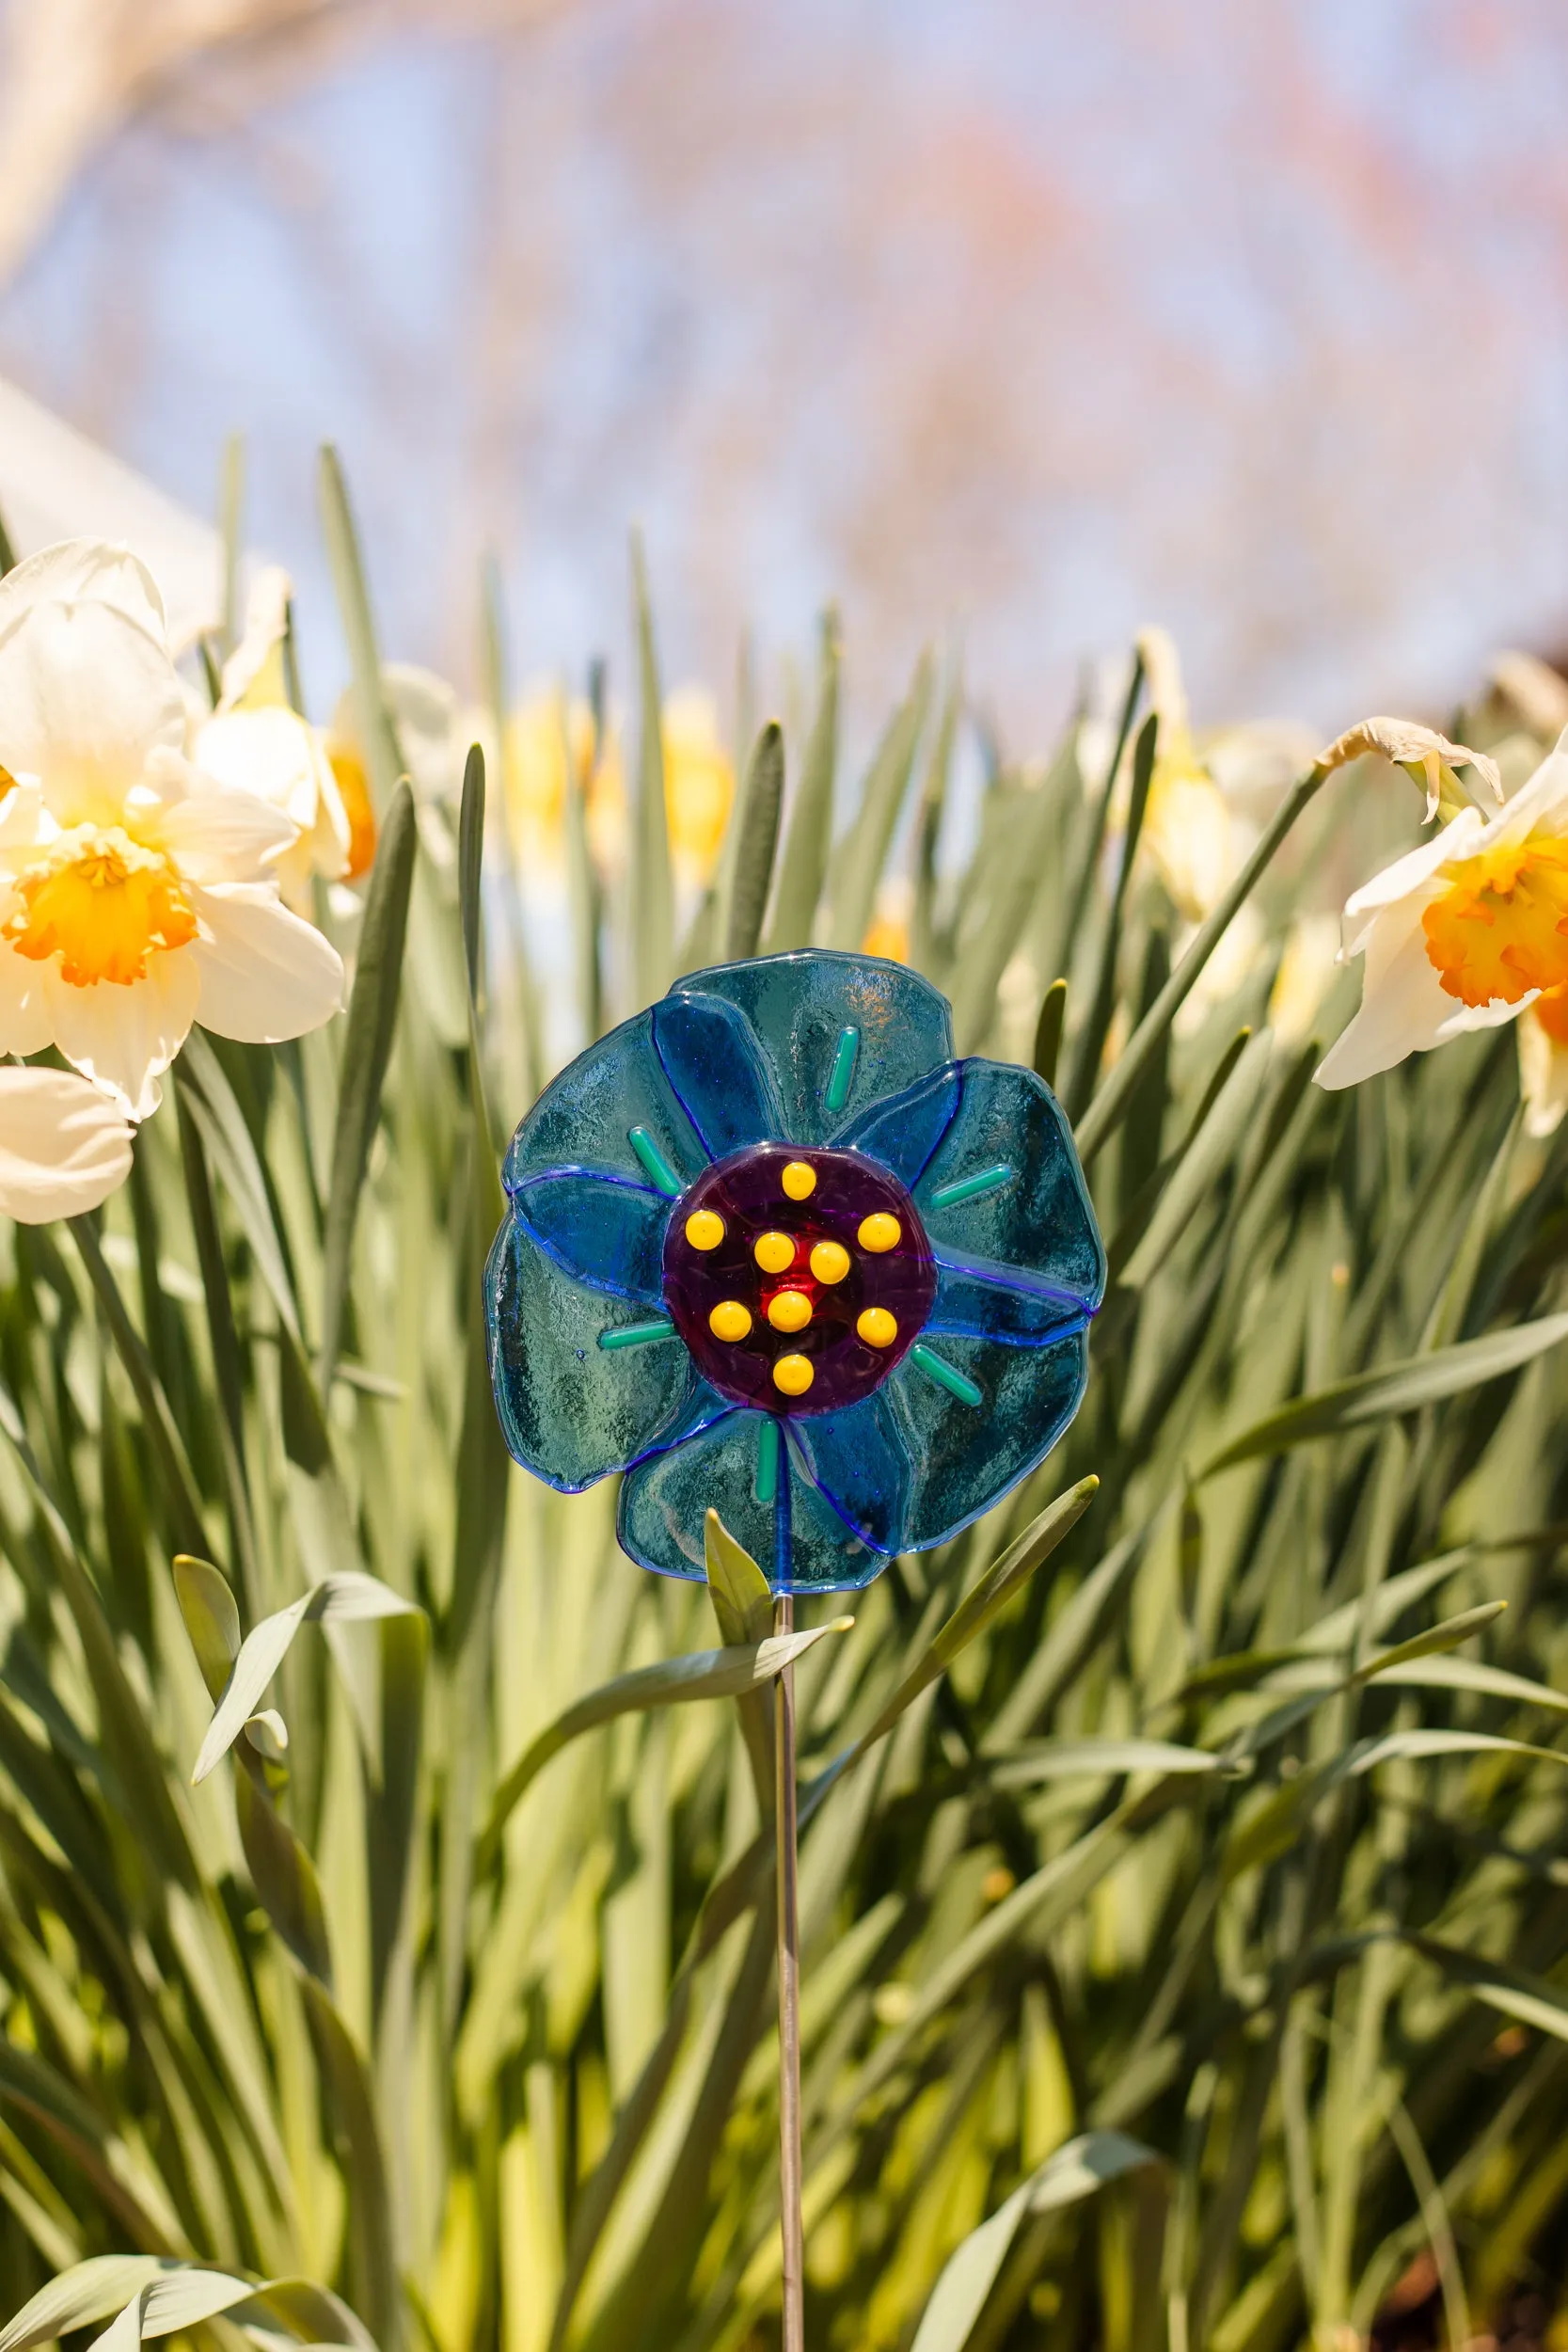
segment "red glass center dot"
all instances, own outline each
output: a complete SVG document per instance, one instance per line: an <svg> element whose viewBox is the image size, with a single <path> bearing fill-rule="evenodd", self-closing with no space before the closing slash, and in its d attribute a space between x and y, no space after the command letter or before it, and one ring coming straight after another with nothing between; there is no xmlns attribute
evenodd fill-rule
<svg viewBox="0 0 1568 2352"><path fill-rule="evenodd" d="M873 1392L918 1336L930 1312L936 1287L936 1263L910 1195L888 1171L859 1153L768 1145L747 1149L711 1166L673 1206L663 1252L664 1293L671 1316L703 1375L722 1393L743 1404L781 1413L804 1414L842 1408Z"/></svg>

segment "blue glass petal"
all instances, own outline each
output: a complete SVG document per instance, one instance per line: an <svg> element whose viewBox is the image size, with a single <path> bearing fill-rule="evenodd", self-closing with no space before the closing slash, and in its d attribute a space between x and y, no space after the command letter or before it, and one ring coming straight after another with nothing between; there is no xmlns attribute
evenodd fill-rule
<svg viewBox="0 0 1568 2352"><path fill-rule="evenodd" d="M707 970L682 978L680 993L720 998L736 1007L749 1020L771 1060L787 1140L822 1145L837 1127L882 1096L901 1091L952 1057L951 1024L947 1002L930 984L902 965L871 958L810 949ZM831 1111L827 1093L846 1030L856 1032L847 1095Z"/></svg>
<svg viewBox="0 0 1568 2352"><path fill-rule="evenodd" d="M913 1191L935 1252L949 1263L1019 1269L1096 1308L1106 1283L1104 1251L1066 1119L1053 1094L1033 1072L972 1058L960 1063L961 1091L957 1112ZM968 1177L1006 1166L1010 1178L969 1198L940 1204L934 1197Z"/></svg>
<svg viewBox="0 0 1568 2352"><path fill-rule="evenodd" d="M788 1139L768 1061L751 1024L735 1008L719 997L688 996L676 991L653 1008L653 1041L666 1076L710 1159L716 1160L750 1144Z"/></svg>
<svg viewBox="0 0 1568 2352"><path fill-rule="evenodd" d="M831 1138L835 1148L856 1148L879 1161L911 1192L942 1141L959 1105L963 1064L948 1063L884 1100L875 1102L850 1120Z"/></svg>
<svg viewBox="0 0 1568 2352"><path fill-rule="evenodd" d="M958 1336L931 1340L931 1350L981 1391L978 1406L961 1402L908 1357L893 1373L882 1394L895 1399L910 1456L922 1466L903 1534L906 1549L927 1549L947 1540L988 1509L1046 1456L1076 1412L1087 1377L1087 1338L1080 1332L1052 1345L1026 1347Z"/></svg>
<svg viewBox="0 0 1568 2352"><path fill-rule="evenodd" d="M806 1479L791 1470L789 1448L780 1449L773 1495L765 1500L758 1496L759 1438L773 1418L738 1407L680 1441L661 1445L629 1470L621 1488L617 1533L623 1548L644 1567L672 1576L699 1580L705 1577L705 1514L715 1508L729 1531L760 1564L775 1591L809 1592L855 1588L871 1581L885 1564L884 1556L861 1543Z"/></svg>
<svg viewBox="0 0 1568 2352"><path fill-rule="evenodd" d="M573 1278L539 1246L516 1214L509 1214L499 1229L485 1268L485 1301L492 1380L503 1432L514 1457L557 1489L575 1492L639 1457L683 1408L696 1382L687 1347L675 1337L608 1350L599 1342L605 1329L646 1321L645 1311Z"/></svg>
<svg viewBox="0 0 1568 2352"><path fill-rule="evenodd" d="M643 1130L657 1156L667 1162L682 1184L691 1182L706 1162L706 1154L662 1068L652 1040L652 1014L646 1010L598 1040L552 1081L516 1130L503 1164L503 1182L512 1193L531 1176L566 1167L619 1173L634 1184L646 1183L646 1171L629 1139L633 1128Z"/></svg>
<svg viewBox="0 0 1568 2352"><path fill-rule="evenodd" d="M526 1178L513 1194L513 1211L548 1255L570 1275L592 1287L662 1309L662 1247L672 1203L667 1196L621 1177L577 1168L560 1168Z"/></svg>
<svg viewBox="0 0 1568 2352"><path fill-rule="evenodd" d="M801 1471L819 1490L852 1533L879 1553L890 1554L901 1550L917 1476L905 1444L899 1417L880 1390L844 1410L798 1418L787 1424L788 1442Z"/></svg>
<svg viewBox="0 0 1568 2352"><path fill-rule="evenodd" d="M933 1339L947 1332L1037 1346L1084 1328L1088 1311L1083 1299L1052 1284L995 1264L961 1264L939 1257L936 1298L923 1336Z"/></svg>

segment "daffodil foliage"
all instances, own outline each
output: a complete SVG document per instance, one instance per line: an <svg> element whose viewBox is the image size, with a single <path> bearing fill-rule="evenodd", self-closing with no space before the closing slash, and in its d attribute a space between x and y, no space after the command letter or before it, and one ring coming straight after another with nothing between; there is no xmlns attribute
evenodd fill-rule
<svg viewBox="0 0 1568 2352"><path fill-rule="evenodd" d="M1560 2288L1568 2219L1561 2120L1568 2046L1567 1305L1556 728L1563 684L1513 656L1447 738L1374 719L1326 751L1278 725L1204 732L1153 634L1108 708L1083 711L1045 757L997 750L944 662L925 659L861 772L840 757L834 625L800 728L729 746L709 706L665 695L646 601L627 655L572 692L507 695L491 616L488 708L379 660L335 464L324 516L356 673L335 713L301 708L286 591L264 578L234 644L170 648L152 585L129 557L54 558L0 586L0 2267L8 2352L66 2335L523 2352L762 2352L778 2338L770 1677L798 1661L808 2342L827 2352L1348 2344L1424 2297L1452 2342L1483 2332L1513 2290ZM900 1104L880 1153L912 1148L920 1073L1022 1064L1032 1136L1072 1135L1105 1252L1062 1286L1075 1421L1022 1388L993 1433L1022 1481L978 1518L952 1499L876 1528L879 1576L773 1629L764 1432L781 1422L800 1491L856 1501L856 1448L818 1460L809 1384L894 1432L977 1426L908 1343L984 1389L949 1270L958 1219L1003 1214L1013 1192L834 1194L842 1113L768 1120L739 1176L717 1141L674 1170L686 1205L628 1224L574 1194L569 1270L545 1176L578 1164L670 1200L631 1136L671 1159L657 1070L611 1033L709 1000L713 967L807 950L905 963L868 1096ZM491 1398L483 1270L503 1217L559 1341L582 1276L581 1349L506 1368L519 1451L543 1396L555 1491L511 1464ZM703 1437L617 1472L709 1391L746 1447L723 1492L660 1486L659 1461L702 1467ZM500 1172L506 1136L542 1136L558 1069L596 1045L599 1124ZM808 1073L825 1103L845 1026L836 1000ZM763 1024L757 1068L793 1085L788 1029ZM644 1558L682 1577L644 1576L615 1543L618 1499ZM980 1145L937 1188L1016 1163ZM675 1333L606 1349L600 1336L661 1317Z"/></svg>

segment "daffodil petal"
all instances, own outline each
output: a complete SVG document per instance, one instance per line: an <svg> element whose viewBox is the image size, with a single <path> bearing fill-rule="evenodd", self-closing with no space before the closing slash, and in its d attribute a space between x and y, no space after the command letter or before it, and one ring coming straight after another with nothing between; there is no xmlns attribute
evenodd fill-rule
<svg viewBox="0 0 1568 2352"><path fill-rule="evenodd" d="M0 1053L24 1056L38 1052L51 1041L51 1025L40 967L8 945L0 944Z"/></svg>
<svg viewBox="0 0 1568 2352"><path fill-rule="evenodd" d="M40 602L99 602L119 611L161 642L166 638L166 609L157 583L148 567L123 545L73 539L40 549L13 567L0 582L0 637L26 612Z"/></svg>
<svg viewBox="0 0 1568 2352"><path fill-rule="evenodd" d="M1412 1052L1427 1050L1441 1041L1446 1023L1463 1009L1444 992L1428 954L1419 918L1420 901L1406 904L1383 915L1366 941L1367 961L1360 1009L1314 1073L1316 1083L1329 1089L1345 1088L1397 1065Z"/></svg>
<svg viewBox="0 0 1568 2352"><path fill-rule="evenodd" d="M159 816L153 838L176 859L183 875L194 883L206 884L264 879L273 861L295 841L299 829L288 812L245 790L212 789L194 793Z"/></svg>
<svg viewBox="0 0 1568 2352"><path fill-rule="evenodd" d="M77 1215L96 1207L125 1180L132 1162L132 1129L120 1109L84 1078L50 1068L0 1068L0 1212L29 1224Z"/></svg>
<svg viewBox="0 0 1568 2352"><path fill-rule="evenodd" d="M200 985L192 947L151 956L146 978L125 985L105 981L83 987L64 980L55 961L41 965L52 1038L67 1058L118 1102L129 1117L139 1121L155 1110L162 1096L158 1080L175 1057L196 1016Z"/></svg>
<svg viewBox="0 0 1568 2352"><path fill-rule="evenodd" d="M1445 864L1473 856L1484 846L1488 829L1479 811L1467 808L1426 841L1393 863L1351 895L1344 907L1347 925L1365 914L1375 914L1407 898L1432 881ZM1356 946L1351 943L1349 952L1358 952Z"/></svg>
<svg viewBox="0 0 1568 2352"><path fill-rule="evenodd" d="M142 781L150 754L159 746L178 751L185 733L184 707L175 674L164 645L118 609L103 603L46 603L26 611L0 640L0 765L40 777L48 807L59 823L119 821L126 793Z"/></svg>
<svg viewBox="0 0 1568 2352"><path fill-rule="evenodd" d="M199 1018L203 1026L240 1041L271 1043L293 1038L324 1025L342 1005L344 976L341 959L321 932L281 905L271 887L241 883L192 890L192 900L204 935L182 953L191 959L199 992Z"/></svg>
<svg viewBox="0 0 1568 2352"><path fill-rule="evenodd" d="M1568 831L1568 729L1564 730L1555 746L1486 829L1486 847L1520 840L1537 830L1560 834Z"/></svg>

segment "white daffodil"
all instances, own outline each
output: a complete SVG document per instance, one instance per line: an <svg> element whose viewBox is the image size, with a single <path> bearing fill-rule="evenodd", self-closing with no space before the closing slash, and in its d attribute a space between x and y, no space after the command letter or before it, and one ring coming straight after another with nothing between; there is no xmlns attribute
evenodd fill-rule
<svg viewBox="0 0 1568 2352"><path fill-rule="evenodd" d="M296 1036L325 1022L341 1001L342 965L326 940L280 904L274 866L297 836L293 818L246 791L223 789L185 757L186 707L166 644L162 601L150 574L126 549L75 541L33 556L0 581L0 765L7 771L0 808L0 1052L26 1055L51 1042L135 1120L149 1115L160 1098L159 1081L195 1020L224 1036L264 1043Z"/></svg>
<svg viewBox="0 0 1568 2352"><path fill-rule="evenodd" d="M1460 1034L1511 1022L1544 993L1568 986L1568 734L1567 730L1527 784L1490 817L1467 803L1425 844L1405 855L1352 896L1346 906L1344 954L1366 956L1361 1009L1315 1073L1324 1088L1347 1087ZM1438 790L1443 781L1426 771L1429 790Z"/></svg>
<svg viewBox="0 0 1568 2352"><path fill-rule="evenodd" d="M131 1168L133 1129L120 1110L85 1078L51 1067L0 1066L0 1213L28 1225L76 1215L96 1207L124 1181Z"/></svg>
<svg viewBox="0 0 1568 2352"><path fill-rule="evenodd" d="M361 768L349 777L347 793L324 735L293 710L288 695L284 656L290 582L280 568L267 567L258 574L250 592L245 634L225 665L216 709L194 723L189 745L192 761L227 791L245 793L282 811L297 830L275 866L284 901L304 914L311 911L313 877L332 882L356 879L370 865L375 834ZM363 798L363 819L357 825L348 802Z"/></svg>

